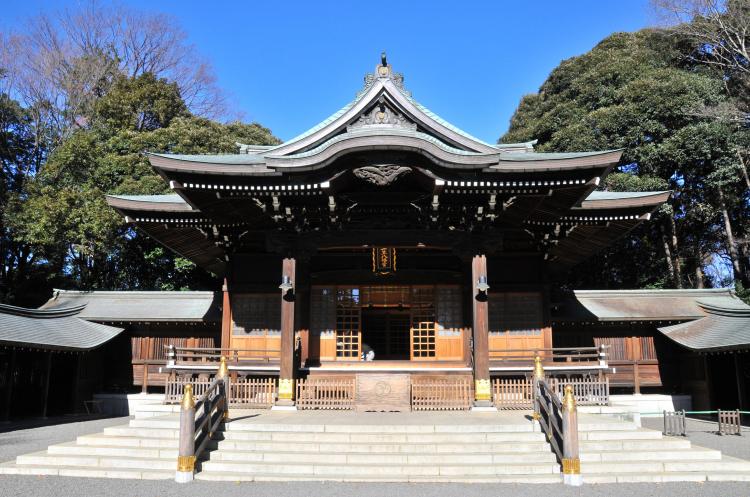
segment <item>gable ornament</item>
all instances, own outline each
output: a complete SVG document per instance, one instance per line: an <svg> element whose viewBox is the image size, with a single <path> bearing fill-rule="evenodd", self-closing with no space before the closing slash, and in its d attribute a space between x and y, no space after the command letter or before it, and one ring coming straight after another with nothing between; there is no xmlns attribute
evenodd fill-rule
<svg viewBox="0 0 750 497"><path fill-rule="evenodd" d="M353 170L353 174L358 178L377 186L386 186L392 184L400 177L411 172L412 168L406 166L402 166L394 164L383 164L381 165L372 165L360 167Z"/></svg>

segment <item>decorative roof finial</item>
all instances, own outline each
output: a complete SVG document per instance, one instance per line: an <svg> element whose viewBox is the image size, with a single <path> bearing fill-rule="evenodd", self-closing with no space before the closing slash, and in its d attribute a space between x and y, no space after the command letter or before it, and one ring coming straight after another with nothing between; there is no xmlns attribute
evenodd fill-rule
<svg viewBox="0 0 750 497"><path fill-rule="evenodd" d="M388 65L387 62L386 52L384 51L382 52L381 53L381 64L382 66L386 66Z"/></svg>

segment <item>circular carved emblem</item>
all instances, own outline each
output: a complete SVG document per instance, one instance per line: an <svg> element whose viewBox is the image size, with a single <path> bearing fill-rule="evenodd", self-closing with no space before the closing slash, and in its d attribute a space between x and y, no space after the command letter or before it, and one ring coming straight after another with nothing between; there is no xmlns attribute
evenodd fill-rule
<svg viewBox="0 0 750 497"><path fill-rule="evenodd" d="M378 381L375 386L375 395L378 397L382 397L391 393L391 385L384 381Z"/></svg>

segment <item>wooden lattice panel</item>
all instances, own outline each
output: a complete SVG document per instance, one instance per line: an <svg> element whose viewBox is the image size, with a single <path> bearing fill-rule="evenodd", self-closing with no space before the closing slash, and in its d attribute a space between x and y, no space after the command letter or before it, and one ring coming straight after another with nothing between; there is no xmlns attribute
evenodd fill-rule
<svg viewBox="0 0 750 497"><path fill-rule="evenodd" d="M436 358L436 340L435 317L434 308L430 306L428 307L418 307L412 308L411 347L411 358L414 360L427 360Z"/></svg>
<svg viewBox="0 0 750 497"><path fill-rule="evenodd" d="M336 337L336 357L344 359L359 359L361 354L360 312L360 308L340 306L337 310Z"/></svg>

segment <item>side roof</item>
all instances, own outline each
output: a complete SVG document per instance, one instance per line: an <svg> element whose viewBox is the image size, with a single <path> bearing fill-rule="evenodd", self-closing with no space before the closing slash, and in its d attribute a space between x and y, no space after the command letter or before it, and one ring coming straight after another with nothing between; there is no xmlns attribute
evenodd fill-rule
<svg viewBox="0 0 750 497"><path fill-rule="evenodd" d="M553 314L552 322L606 323L639 321L654 323L662 334L679 345L698 352L707 352L723 350L750 350L750 307L741 300L729 289L702 289L698 290L611 290L595 291L578 290L558 305Z"/></svg>
<svg viewBox="0 0 750 497"><path fill-rule="evenodd" d="M0 344L8 346L25 347L46 350L85 351L97 347L110 340L122 332L123 328L108 326L81 319L79 315L83 307L79 306L51 309L30 309L0 304Z"/></svg>
<svg viewBox="0 0 750 497"><path fill-rule="evenodd" d="M78 317L89 321L106 322L220 322L221 318L220 306L221 298L218 292L202 291L75 291L55 289L51 299L41 306L40 310L51 310L62 309L76 306L81 307Z"/></svg>

